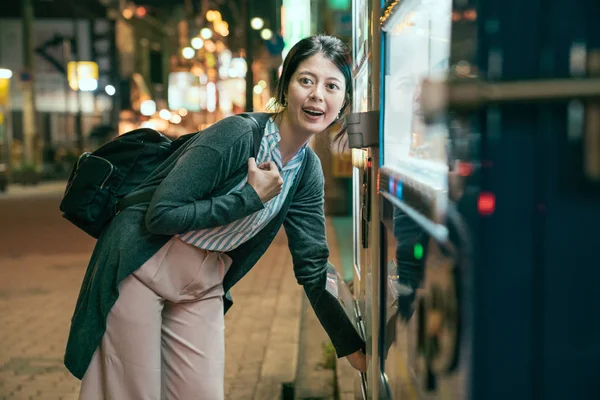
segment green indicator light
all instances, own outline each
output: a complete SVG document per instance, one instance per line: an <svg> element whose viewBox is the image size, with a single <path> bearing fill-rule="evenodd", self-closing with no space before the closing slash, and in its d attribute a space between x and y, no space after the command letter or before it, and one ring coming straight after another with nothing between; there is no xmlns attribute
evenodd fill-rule
<svg viewBox="0 0 600 400"><path fill-rule="evenodd" d="M414 258L417 260L421 260L423 257L423 246L420 244L416 244L414 247L413 252L414 250Z"/></svg>

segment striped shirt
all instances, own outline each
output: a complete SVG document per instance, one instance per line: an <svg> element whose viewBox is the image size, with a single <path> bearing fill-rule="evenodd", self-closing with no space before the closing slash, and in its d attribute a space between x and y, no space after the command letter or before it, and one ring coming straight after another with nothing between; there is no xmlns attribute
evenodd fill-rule
<svg viewBox="0 0 600 400"><path fill-rule="evenodd" d="M283 186L280 194L264 204L264 208L244 218L235 221L225 226L193 231L178 235L180 239L191 245L207 250L224 252L232 250L250 239L269 223L277 214L280 210L298 173L305 156L305 147L298 151L290 161L283 168L279 144L281 138L278 127L271 117L265 127L265 133L261 141L260 148L256 160L257 164L272 161L276 164L283 179ZM232 189L229 193L239 190L247 183L247 176L241 182Z"/></svg>

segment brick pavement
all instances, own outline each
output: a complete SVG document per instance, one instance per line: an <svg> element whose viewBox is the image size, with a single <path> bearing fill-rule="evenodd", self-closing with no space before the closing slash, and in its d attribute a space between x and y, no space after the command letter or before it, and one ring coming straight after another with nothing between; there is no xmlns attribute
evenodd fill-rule
<svg viewBox="0 0 600 400"><path fill-rule="evenodd" d="M0 254L0 399L76 399L80 382L71 376L61 363L70 319L82 277L90 255L90 244L84 240L76 241L68 224L48 219L45 223L49 224L46 230L37 225L38 240L54 240L58 231L80 249L80 254L63 254L64 250L71 247L62 244L54 251L38 246L43 255L21 256L22 251L12 251L9 247ZM295 283L285 235L280 234L260 262L232 291L236 303L226 317L226 364L225 381L226 399L233 400L244 399L267 400L279 398L281 383L293 381L295 376L299 335L302 288ZM58 199L64 188L64 182L53 182L35 187L12 186L8 193L0 194L0 199L48 196ZM333 264L340 265L333 227L328 224ZM27 232L21 232L15 240L26 240Z"/></svg>
<svg viewBox="0 0 600 400"><path fill-rule="evenodd" d="M36 399L53 400L77 398L79 382L68 373L61 363L69 322L89 253L61 255L42 255L19 257L0 257L0 399ZM226 316L226 371L225 382L226 398L230 400L253 399L262 400L279 399L280 383L294 380L296 365L302 288L295 283L285 235L280 234L263 259L232 291L236 304Z"/></svg>
<svg viewBox="0 0 600 400"><path fill-rule="evenodd" d="M79 382L71 377L62 364L62 358L69 322L82 276L88 257L87 253L77 255L47 256L42 255L0 259L0 399L76 399Z"/></svg>

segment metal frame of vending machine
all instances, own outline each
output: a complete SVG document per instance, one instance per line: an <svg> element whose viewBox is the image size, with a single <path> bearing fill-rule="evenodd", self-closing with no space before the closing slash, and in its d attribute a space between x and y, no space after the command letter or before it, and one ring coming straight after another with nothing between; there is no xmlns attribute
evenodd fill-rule
<svg viewBox="0 0 600 400"><path fill-rule="evenodd" d="M353 287L356 300L356 309L365 341L368 361L368 372L357 377L356 390L358 398L372 398L373 392L377 393L378 381L377 345L378 313L379 245L377 213L377 191L379 124L379 68L380 46L378 28L380 11L379 6L368 0L353 0L353 34L352 38L353 60L353 82L354 86L352 112L348 119L348 144L352 149L353 171L353 256L354 272Z"/></svg>

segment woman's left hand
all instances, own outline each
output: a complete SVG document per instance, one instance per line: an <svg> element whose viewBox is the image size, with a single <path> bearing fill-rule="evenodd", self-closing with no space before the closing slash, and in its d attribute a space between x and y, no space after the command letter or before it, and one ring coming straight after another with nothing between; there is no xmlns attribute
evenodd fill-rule
<svg viewBox="0 0 600 400"><path fill-rule="evenodd" d="M345 357L353 367L359 371L366 374L367 368L366 356L365 354L362 350L359 350Z"/></svg>

